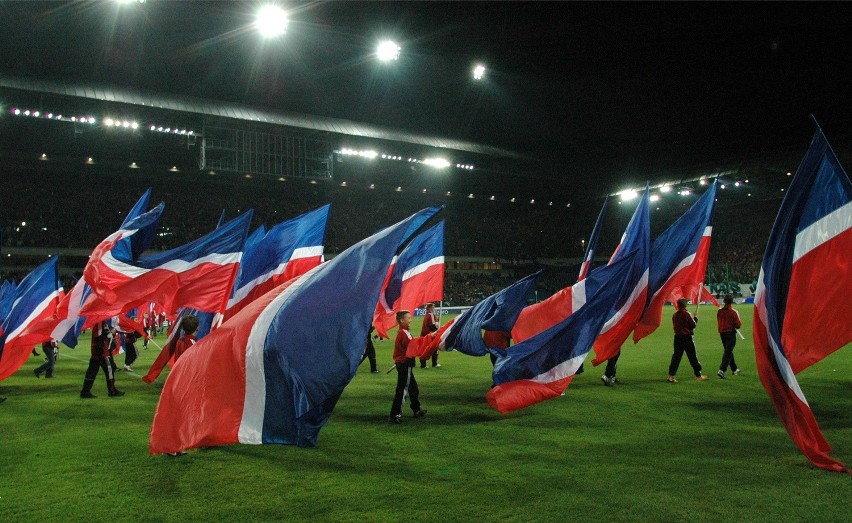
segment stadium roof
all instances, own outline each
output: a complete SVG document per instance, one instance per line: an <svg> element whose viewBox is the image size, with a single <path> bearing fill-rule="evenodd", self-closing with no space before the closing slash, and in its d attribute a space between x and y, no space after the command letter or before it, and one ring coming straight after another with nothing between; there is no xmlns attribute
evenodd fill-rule
<svg viewBox="0 0 852 523"><path fill-rule="evenodd" d="M0 77L0 87L35 92L147 107L202 115L293 127L353 136L393 141L506 158L524 158L520 153L496 147L443 137L421 135L401 130L341 119L302 114L266 111L239 104L182 96L147 93L128 89L35 79Z"/></svg>

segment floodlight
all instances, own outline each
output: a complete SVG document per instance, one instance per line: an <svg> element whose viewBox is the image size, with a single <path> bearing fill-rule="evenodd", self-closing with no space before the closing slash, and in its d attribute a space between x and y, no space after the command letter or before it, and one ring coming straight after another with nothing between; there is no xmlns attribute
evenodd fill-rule
<svg viewBox="0 0 852 523"><path fill-rule="evenodd" d="M14 114L16 115L20 115L21 113L20 109L16 108L13 111Z"/></svg>
<svg viewBox="0 0 852 523"><path fill-rule="evenodd" d="M660 188L660 192L665 193L669 192L671 191L671 187L667 184L665 184L661 187Z"/></svg>
<svg viewBox="0 0 852 523"><path fill-rule="evenodd" d="M25 110L24 113L25 116L29 116L30 115L30 111L29 110Z"/></svg>
<svg viewBox="0 0 852 523"><path fill-rule="evenodd" d="M285 33L289 22L286 13L279 6L272 4L261 7L256 16L255 26L262 36L266 38L271 38L279 36Z"/></svg>
<svg viewBox="0 0 852 523"><path fill-rule="evenodd" d="M90 124L94 124L96 121L94 117L89 117L88 119L88 123Z"/></svg>
<svg viewBox="0 0 852 523"><path fill-rule="evenodd" d="M706 183L707 183L705 179L701 179L699 182L701 186L706 185Z"/></svg>
<svg viewBox="0 0 852 523"><path fill-rule="evenodd" d="M33 115L34 117L38 117L40 116L40 112L39 111L35 111L34 113L33 111Z"/></svg>
<svg viewBox="0 0 852 523"><path fill-rule="evenodd" d="M421 162L425 164L437 168L441 169L449 167L452 164L448 160L441 158L427 158Z"/></svg>
<svg viewBox="0 0 852 523"><path fill-rule="evenodd" d="M376 54L379 59L384 62L387 62L398 59L401 49L394 41L387 40L381 42L378 46Z"/></svg>
<svg viewBox="0 0 852 523"><path fill-rule="evenodd" d="M650 196L650 200L651 202L655 202L660 200L660 196L658 194L654 194Z"/></svg>
<svg viewBox="0 0 852 523"><path fill-rule="evenodd" d="M138 123L134 121L134 122L131 123L130 126L132 129L137 129L138 127Z"/></svg>
<svg viewBox="0 0 852 523"><path fill-rule="evenodd" d="M740 182L738 181L736 181L734 185L735 187L739 187L740 186Z"/></svg>
<svg viewBox="0 0 852 523"><path fill-rule="evenodd" d="M636 190L629 189L619 193L621 201L628 201L638 197L638 194Z"/></svg>
<svg viewBox="0 0 852 523"><path fill-rule="evenodd" d="M473 76L475 80L480 80L482 79L485 72L485 66L481 64L478 64L474 67L473 72Z"/></svg>
<svg viewBox="0 0 852 523"><path fill-rule="evenodd" d="M155 131L156 130L156 126L155 125L151 125L150 128L151 131Z"/></svg>

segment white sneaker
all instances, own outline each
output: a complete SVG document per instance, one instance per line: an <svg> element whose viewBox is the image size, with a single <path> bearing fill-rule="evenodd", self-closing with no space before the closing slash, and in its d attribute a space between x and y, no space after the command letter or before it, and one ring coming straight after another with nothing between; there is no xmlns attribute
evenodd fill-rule
<svg viewBox="0 0 852 523"><path fill-rule="evenodd" d="M129 366L124 364L123 369L128 372L133 372L133 369Z"/></svg>
<svg viewBox="0 0 852 523"><path fill-rule="evenodd" d="M733 371L734 376L735 375L739 375L740 373L740 369L738 368L737 370Z"/></svg>

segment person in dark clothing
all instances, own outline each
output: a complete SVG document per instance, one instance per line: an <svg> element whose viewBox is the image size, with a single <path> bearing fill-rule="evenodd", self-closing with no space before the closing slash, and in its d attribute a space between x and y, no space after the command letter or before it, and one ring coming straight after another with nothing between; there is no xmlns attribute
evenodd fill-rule
<svg viewBox="0 0 852 523"><path fill-rule="evenodd" d="M367 335L365 350L363 355L359 363L359 366L365 359L369 359L370 363L370 373L379 373L377 366L375 347L372 340L372 333L374 332L374 328L372 324Z"/></svg>
<svg viewBox="0 0 852 523"><path fill-rule="evenodd" d="M393 356L398 376L394 399L388 420L392 425L401 423L402 405L406 389L409 393L410 405L416 419L425 416L426 410L421 409L419 398L419 388L413 373L413 369L415 365L415 359L406 357L408 345L412 338L410 331L411 315L409 311L402 310L396 313L396 320L399 327L395 341Z"/></svg>
<svg viewBox="0 0 852 523"><path fill-rule="evenodd" d="M726 379L726 372L729 367L735 376L740 372L734 358L733 351L736 344L737 331L741 326L741 321L738 312L732 308L733 296L729 294L724 296L724 306L717 311L717 318L718 328L723 348L723 355L719 370L717 374L721 379Z"/></svg>
<svg viewBox="0 0 852 523"><path fill-rule="evenodd" d="M131 366L136 360L138 357L138 350L135 343L140 336L137 332L134 331L127 333L126 332L124 345L125 349L125 359L123 369L128 372L132 372L133 370Z"/></svg>
<svg viewBox="0 0 852 523"><path fill-rule="evenodd" d="M43 372L46 378L53 378L53 373L55 364L57 347L57 340L50 340L42 343L42 348L46 361L40 366L34 370L34 374L38 379Z"/></svg>
<svg viewBox="0 0 852 523"><path fill-rule="evenodd" d="M607 360L604 375L600 377L602 381L605 386L611 386L620 382L616 376L617 368L617 364L621 354L621 350L620 349L614 356Z"/></svg>
<svg viewBox="0 0 852 523"><path fill-rule="evenodd" d="M684 352L686 353L695 375L696 380L703 381L709 378L701 373L701 365L697 357L696 350L693 339L693 333L698 321L697 316L691 316L687 310L688 299L682 298L677 301L677 310L672 318L674 331L674 349L669 368L668 382L673 383L677 383L676 374Z"/></svg>
<svg viewBox="0 0 852 523"><path fill-rule="evenodd" d="M92 329L91 350L89 365L86 372L82 389L80 393L80 397L85 399L97 397L90 392L97 376L99 368L103 370L106 377L108 393L110 397L123 396L125 392L118 390L115 386L115 379L112 367L109 362L110 348L111 338L116 334L109 329L107 322L100 322Z"/></svg>
<svg viewBox="0 0 852 523"><path fill-rule="evenodd" d="M435 313L435 305L431 303L426 304L426 309L420 335L422 337L437 331L440 327L438 319ZM434 351L431 357L431 366L434 367L442 367L438 362L438 351ZM427 359L420 359L421 368L426 368L427 364Z"/></svg>

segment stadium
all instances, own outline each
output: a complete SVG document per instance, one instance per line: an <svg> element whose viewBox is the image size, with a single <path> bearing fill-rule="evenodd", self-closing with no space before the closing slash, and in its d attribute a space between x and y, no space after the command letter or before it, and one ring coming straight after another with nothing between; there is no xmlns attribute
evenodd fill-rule
<svg viewBox="0 0 852 523"><path fill-rule="evenodd" d="M839 21L849 14L846 6L739 6L725 14L717 6L545 4L341 3L282 5L290 19L264 29L251 4L149 2L11 3L0 6L8 55L0 67L0 167L3 195L0 217L0 282L19 282L52 259L65 294L89 278L95 248L127 223L128 211L151 188L150 207L166 203L144 255L153 259L189 244L251 211L249 230L271 227L331 204L322 244L324 265L345 266L352 248L431 207L444 222L440 295L417 303L411 333L420 333L424 301L436 302L441 327L540 270L523 305L547 303L574 286L590 252L595 273L612 266L643 201L647 205L650 241L663 236L712 192L712 239L699 282L709 293L688 309L699 321L693 339L709 382L692 381L684 361L677 385L665 382L672 344L671 302L663 306L661 326L637 344L623 340L618 379L608 382L589 356L555 398L503 415L486 396L499 384L494 363L458 348L440 352L441 367L415 368L427 417L389 426L386 413L394 394L394 338L374 338L378 372L357 360L313 450L297 445L196 445L176 456L148 454L156 413L178 382L169 371L151 385L140 380L170 341L165 331L155 334L130 371L120 371L125 355L114 354L122 397L108 398L98 376L92 401L79 398L93 331L83 331L76 349L60 343L52 381L39 376L47 348L39 342L18 370L0 382L5 482L0 483L0 520L202 520L533 521L593 517L611 520L845 519L848 477L808 465L778 418L755 362L752 326L761 273L792 181L807 164L814 114L841 166L852 165L846 65L836 58L850 43ZM851 444L849 389L852 367L847 340L797 376L834 458L848 463ZM742 325L736 351L742 373L714 378L722 353L711 300L732 294ZM643 73L601 35L601 16L623 28L635 60L667 55L658 72ZM715 44L730 56L727 66L710 57L686 67L712 22L731 28ZM722 76L754 70L759 82L782 78L796 86L786 98ZM679 90L668 113L652 122L662 103L651 94L600 90L606 84ZM319 312L301 317L306 342L332 328ZM405 38L386 61L373 47L378 33ZM769 42L769 50L736 52L751 29ZM674 24L680 29L658 41L630 23L636 16L661 32ZM796 7L823 34L787 38L800 24ZM823 319L804 314L809 337L819 338ZM833 66L831 86L816 86L813 75ZM690 97L688 90L710 78L720 85ZM363 337L343 343L360 355ZM570 20L576 34L564 36L560 20ZM531 49L565 53L561 61ZM851 278L838 273L835 291ZM769 12L778 27L759 22ZM732 124L745 106L755 110ZM336 294L322 298L330 311ZM597 237L596 217L606 212Z"/></svg>

